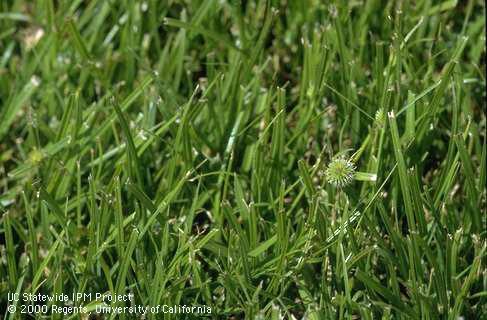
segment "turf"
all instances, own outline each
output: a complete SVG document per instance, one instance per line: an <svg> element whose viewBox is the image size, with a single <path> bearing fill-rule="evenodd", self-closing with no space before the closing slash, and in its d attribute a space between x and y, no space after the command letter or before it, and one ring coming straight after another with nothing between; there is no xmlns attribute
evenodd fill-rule
<svg viewBox="0 0 487 320"><path fill-rule="evenodd" d="M486 228L485 5L484 1L319 1L305 0L206 1L0 0L0 216L0 319L32 319L29 315L4 311L9 304L8 293L68 294L77 293L134 293L132 304L147 306L166 305L211 306L211 314L147 314L145 319L479 319L487 313ZM47 319L87 319L87 314L48 314L34 316ZM142 315L105 315L104 319L140 319ZM85 304L92 311L100 301ZM122 301L111 306L131 305Z"/></svg>

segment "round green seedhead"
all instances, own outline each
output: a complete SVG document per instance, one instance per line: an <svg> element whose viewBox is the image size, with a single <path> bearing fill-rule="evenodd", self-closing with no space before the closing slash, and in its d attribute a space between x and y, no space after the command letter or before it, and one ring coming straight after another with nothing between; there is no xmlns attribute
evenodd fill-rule
<svg viewBox="0 0 487 320"><path fill-rule="evenodd" d="M29 162L34 165L36 165L40 163L43 159L44 158L44 154L39 150L37 149L33 149L29 154Z"/></svg>
<svg viewBox="0 0 487 320"><path fill-rule="evenodd" d="M344 187L352 182L355 172L355 166L353 162L348 159L344 157L340 156L340 157L335 158L329 163L325 173L326 180L331 184L339 188Z"/></svg>
<svg viewBox="0 0 487 320"><path fill-rule="evenodd" d="M386 119L384 110L385 109L381 108L377 110L375 116L375 122L379 127L383 127L385 124Z"/></svg>

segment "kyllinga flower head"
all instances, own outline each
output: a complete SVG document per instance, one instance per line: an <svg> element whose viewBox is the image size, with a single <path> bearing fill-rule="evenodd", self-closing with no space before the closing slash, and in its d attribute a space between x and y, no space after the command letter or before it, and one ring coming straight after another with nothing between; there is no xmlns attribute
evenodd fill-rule
<svg viewBox="0 0 487 320"><path fill-rule="evenodd" d="M379 108L381 109L378 109L375 115L375 122L377 126L382 127L385 125L386 117L385 112L383 108Z"/></svg>
<svg viewBox="0 0 487 320"><path fill-rule="evenodd" d="M354 177L355 171L355 166L353 162L348 159L344 157L340 156L333 159L329 164L325 172L325 176L327 181L333 185L340 188L350 184Z"/></svg>

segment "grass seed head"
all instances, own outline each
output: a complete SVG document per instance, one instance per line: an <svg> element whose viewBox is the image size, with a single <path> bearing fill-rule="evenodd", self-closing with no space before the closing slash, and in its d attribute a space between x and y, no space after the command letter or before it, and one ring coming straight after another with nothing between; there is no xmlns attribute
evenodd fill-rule
<svg viewBox="0 0 487 320"><path fill-rule="evenodd" d="M375 121L377 125L377 126L382 127L385 125L385 121L386 121L385 117L385 113L383 108L379 108L381 109L378 109L375 115Z"/></svg>
<svg viewBox="0 0 487 320"><path fill-rule="evenodd" d="M352 161L344 157L340 156L333 159L329 164L325 172L325 176L327 181L331 184L337 187L341 188L346 186L352 182L355 172L355 166Z"/></svg>

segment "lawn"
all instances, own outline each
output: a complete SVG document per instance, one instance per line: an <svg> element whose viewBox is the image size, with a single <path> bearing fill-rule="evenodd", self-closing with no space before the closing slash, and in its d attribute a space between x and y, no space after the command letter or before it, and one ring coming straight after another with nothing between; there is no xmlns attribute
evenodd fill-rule
<svg viewBox="0 0 487 320"><path fill-rule="evenodd" d="M1 0L0 5L0 319L450 319L480 319L487 314L486 223L486 45L484 1L386 0L327 1L311 0L71 0Z"/></svg>

